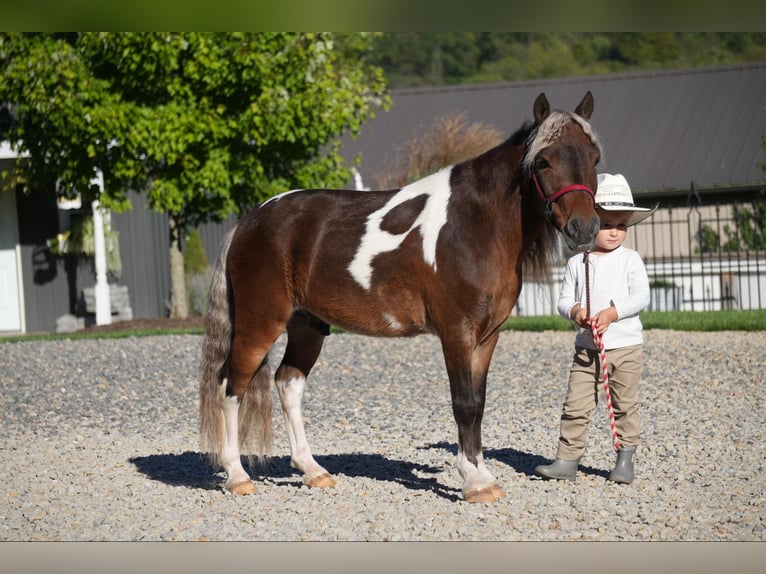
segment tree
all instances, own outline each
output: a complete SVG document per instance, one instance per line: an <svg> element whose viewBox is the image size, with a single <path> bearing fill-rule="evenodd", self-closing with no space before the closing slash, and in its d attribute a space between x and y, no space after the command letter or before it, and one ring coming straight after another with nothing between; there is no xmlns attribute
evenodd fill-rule
<svg viewBox="0 0 766 574"><path fill-rule="evenodd" d="M538 78L580 76L644 70L665 69L762 61L766 58L766 35L762 32L606 32L387 32L376 38L373 57L383 68L392 88L429 85L514 81Z"/></svg>
<svg viewBox="0 0 766 574"><path fill-rule="evenodd" d="M699 231L699 246L696 252L713 253L719 250L728 253L749 250L763 251L766 247L766 190L761 190L753 199L749 206L736 203L732 204L732 225L724 224L723 230L726 240L722 242L718 233L707 224L702 226Z"/></svg>
<svg viewBox="0 0 766 574"><path fill-rule="evenodd" d="M340 135L347 131L356 135L364 121L389 104L382 71L369 60L370 34L292 33L26 33L0 35L0 65L5 70L0 85L0 102L14 102L19 120L7 134L20 151L29 152L29 161L17 162L15 177L31 190L54 188L58 196L83 195L83 202L98 198L104 207L119 211L130 208L127 190L146 193L151 207L170 216L171 317L187 315L181 239L186 229L242 211L279 192L296 187L338 187L351 176L339 153ZM104 173L104 193L90 184L98 169Z"/></svg>
<svg viewBox="0 0 766 574"><path fill-rule="evenodd" d="M723 246L723 250L729 252L752 249L757 250L766 250L766 193L762 189L758 197L753 200L750 207L742 206L735 204L733 208L733 216L734 228L728 225L723 226L727 239Z"/></svg>
<svg viewBox="0 0 766 574"><path fill-rule="evenodd" d="M733 208L733 221L735 226L733 230L729 225L723 226L728 240L723 245L724 251L735 251L751 249L758 250L766 250L766 190L761 189L749 207L735 204ZM766 163L758 163L760 169L766 172ZM766 136L761 143L762 148L766 153Z"/></svg>

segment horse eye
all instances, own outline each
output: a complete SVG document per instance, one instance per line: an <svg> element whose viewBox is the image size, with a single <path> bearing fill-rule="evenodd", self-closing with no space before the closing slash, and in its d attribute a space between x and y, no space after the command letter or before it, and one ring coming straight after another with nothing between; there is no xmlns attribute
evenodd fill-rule
<svg viewBox="0 0 766 574"><path fill-rule="evenodd" d="M543 169L549 167L549 164L545 159L541 158L536 158L534 162L534 167L536 170Z"/></svg>

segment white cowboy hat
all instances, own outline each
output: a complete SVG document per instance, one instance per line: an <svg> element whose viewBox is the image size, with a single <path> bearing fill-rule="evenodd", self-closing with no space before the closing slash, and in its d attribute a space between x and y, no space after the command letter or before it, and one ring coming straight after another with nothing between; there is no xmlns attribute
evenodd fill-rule
<svg viewBox="0 0 766 574"><path fill-rule="evenodd" d="M630 212L632 214L626 225L631 226L636 224L651 216L658 207L659 202L652 208L639 207L634 204L630 187L624 176L620 174L610 174L605 173L597 175L597 190L595 196L595 202L597 207L603 210L611 212Z"/></svg>

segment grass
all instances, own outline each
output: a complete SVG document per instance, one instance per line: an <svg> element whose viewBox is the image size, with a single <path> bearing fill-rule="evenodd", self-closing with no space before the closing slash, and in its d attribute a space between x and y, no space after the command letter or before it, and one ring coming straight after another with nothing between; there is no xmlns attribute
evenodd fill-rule
<svg viewBox="0 0 766 574"><path fill-rule="evenodd" d="M165 335L200 335L204 333L204 329L200 327L192 328L143 329L113 330L115 331L95 332L49 333L40 333L16 335L4 336L0 336L0 344L7 343L37 341L69 340L86 339L113 339Z"/></svg>
<svg viewBox="0 0 766 574"><path fill-rule="evenodd" d="M658 329L684 331L766 331L766 310L743 310L737 311L684 312L641 312L641 319L645 330ZM119 330L103 332L78 332L62 334L48 333L4 336L0 336L0 344L30 341L93 339L106 339L166 335L203 335L203 327L189 328L147 329ZM502 330L527 331L574 331L573 324L560 316L509 317L502 326ZM342 332L334 327L332 332Z"/></svg>
<svg viewBox="0 0 766 574"><path fill-rule="evenodd" d="M646 312L641 315L642 323L646 329L669 329L683 331L724 331L728 330L741 331L757 331L766 330L766 310L745 310L737 311L690 312Z"/></svg>
<svg viewBox="0 0 766 574"><path fill-rule="evenodd" d="M659 329L685 331L757 331L766 330L766 310L740 310L736 311L722 311L694 312L684 311L642 312L640 316L644 329ZM574 329L572 323L558 316L542 316L538 317L510 317L503 325L503 330L532 331L542 331L546 330L563 331L569 331Z"/></svg>

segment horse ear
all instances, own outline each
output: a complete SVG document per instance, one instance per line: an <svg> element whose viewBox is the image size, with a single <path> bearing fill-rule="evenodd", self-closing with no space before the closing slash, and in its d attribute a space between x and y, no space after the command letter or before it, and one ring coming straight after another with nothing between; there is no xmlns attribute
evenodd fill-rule
<svg viewBox="0 0 766 574"><path fill-rule="evenodd" d="M593 110L594 106L594 102L592 94L589 90L584 97L575 110L575 113L587 120L591 117Z"/></svg>
<svg viewBox="0 0 766 574"><path fill-rule="evenodd" d="M540 93L537 97L534 103L533 109L535 121L538 126L547 118L550 113L550 105L544 93Z"/></svg>

